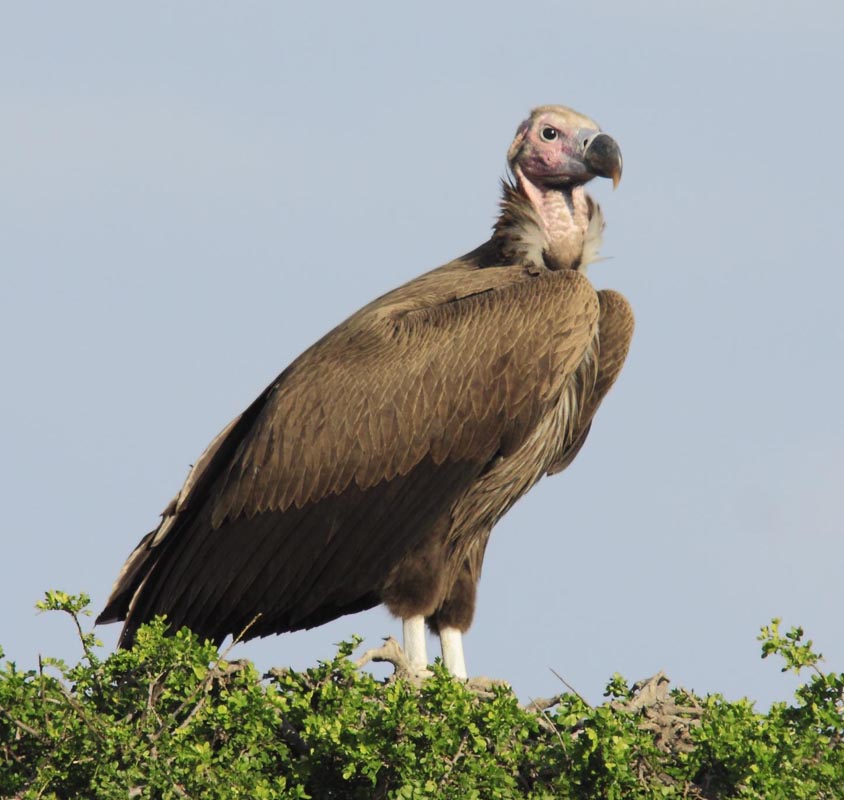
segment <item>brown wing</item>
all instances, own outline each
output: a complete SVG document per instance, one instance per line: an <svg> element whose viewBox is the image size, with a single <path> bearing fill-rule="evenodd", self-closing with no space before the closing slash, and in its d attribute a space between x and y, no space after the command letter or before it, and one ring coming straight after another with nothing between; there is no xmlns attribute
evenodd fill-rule
<svg viewBox="0 0 844 800"><path fill-rule="evenodd" d="M309 627L380 602L378 591L389 570L435 526L494 456L514 450L554 401L595 333L599 300L587 279L572 271L530 276L515 268L467 269L465 265L441 268L384 297L353 316L296 360L208 450L157 532L141 541L99 620L127 619L122 641L129 643L138 624L164 612L176 628L184 624L215 640L239 631L259 612L261 617L248 636Z"/></svg>
<svg viewBox="0 0 844 800"><path fill-rule="evenodd" d="M611 290L600 290L598 294L600 305L600 316L598 326L599 343L598 370L594 386L587 396L579 417L579 428L574 432L571 445L565 450L560 458L550 466L546 474L551 475L559 473L569 466L579 452L585 442L591 427L592 420L600 404L620 373L628 352L634 327L634 317L628 301L620 294Z"/></svg>

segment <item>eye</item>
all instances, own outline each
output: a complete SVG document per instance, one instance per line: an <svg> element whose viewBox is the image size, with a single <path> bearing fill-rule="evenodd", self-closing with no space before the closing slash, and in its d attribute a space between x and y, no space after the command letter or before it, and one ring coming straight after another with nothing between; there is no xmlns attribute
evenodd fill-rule
<svg viewBox="0 0 844 800"><path fill-rule="evenodd" d="M540 134L541 138L545 141L549 142L553 141L557 139L559 135L557 129L550 126L546 126L541 129Z"/></svg>

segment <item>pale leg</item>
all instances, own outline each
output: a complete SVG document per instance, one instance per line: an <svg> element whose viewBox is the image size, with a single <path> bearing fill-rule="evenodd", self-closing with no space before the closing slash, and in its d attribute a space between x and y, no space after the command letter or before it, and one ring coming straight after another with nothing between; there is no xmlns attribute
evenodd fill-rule
<svg viewBox="0 0 844 800"><path fill-rule="evenodd" d="M403 649L413 669L418 672L426 671L428 663L426 644L426 636L424 618L421 614L413 617L403 618Z"/></svg>
<svg viewBox="0 0 844 800"><path fill-rule="evenodd" d="M462 642L462 633L459 629L451 627L442 627L439 631L443 662L447 670L456 678L464 680L467 679L467 673L464 656Z"/></svg>

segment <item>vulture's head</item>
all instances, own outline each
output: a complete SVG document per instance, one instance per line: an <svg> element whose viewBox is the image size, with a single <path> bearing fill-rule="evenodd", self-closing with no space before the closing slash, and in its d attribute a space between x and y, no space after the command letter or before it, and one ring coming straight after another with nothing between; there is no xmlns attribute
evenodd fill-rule
<svg viewBox="0 0 844 800"><path fill-rule="evenodd" d="M555 189L582 185L597 176L611 178L615 187L622 175L622 157L617 143L592 120L564 106L547 105L534 109L529 118L522 123L508 152L508 162L514 176L527 178L533 185L545 189Z"/></svg>

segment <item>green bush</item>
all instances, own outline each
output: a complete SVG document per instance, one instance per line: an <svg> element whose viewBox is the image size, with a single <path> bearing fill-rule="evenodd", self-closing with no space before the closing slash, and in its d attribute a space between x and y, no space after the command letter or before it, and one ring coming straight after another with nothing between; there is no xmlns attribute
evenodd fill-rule
<svg viewBox="0 0 844 800"><path fill-rule="evenodd" d="M477 691L451 679L441 667L419 688L403 680L378 682L348 658L359 642L343 644L334 658L303 672L279 670L262 677L249 661L230 661L185 629L168 637L163 619L140 629L135 647L100 658L96 638L79 623L89 598L50 591L38 607L68 613L77 627L85 656L74 666L43 658L38 670L20 671L6 659L0 672L0 798L420 798L813 798L844 798L844 675L820 671L820 658L798 628L782 635L777 619L761 633L763 657L779 654L788 670L811 674L791 705L779 702L763 715L747 699L732 703L717 695L702 698L669 686L662 674L632 687L616 674L608 685L606 702L594 708L573 692L525 709L506 686Z"/></svg>

